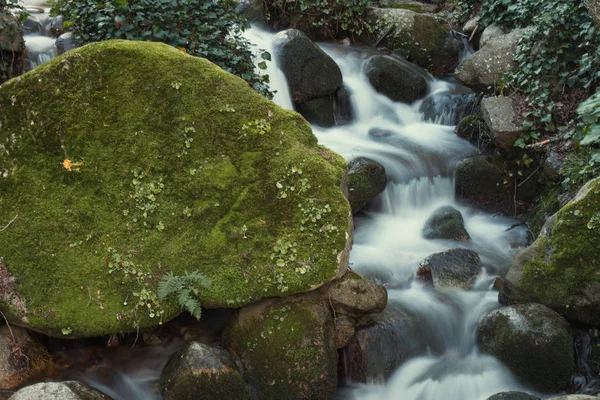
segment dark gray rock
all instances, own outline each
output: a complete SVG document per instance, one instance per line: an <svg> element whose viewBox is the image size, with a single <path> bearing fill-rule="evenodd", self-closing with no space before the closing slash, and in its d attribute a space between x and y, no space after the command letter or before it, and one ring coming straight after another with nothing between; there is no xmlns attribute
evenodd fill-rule
<svg viewBox="0 0 600 400"><path fill-rule="evenodd" d="M433 254L421 262L417 270L417 278L426 281L430 282L436 287L457 288L465 290L470 290L475 282L477 277L482 269L482 264L479 256L475 251L464 249L453 249L442 252Z"/></svg>
<svg viewBox="0 0 600 400"><path fill-rule="evenodd" d="M85 384L77 381L65 381L63 382L49 382L39 383L29 386L24 387L12 395L8 400L111 400L109 397Z"/></svg>
<svg viewBox="0 0 600 400"><path fill-rule="evenodd" d="M464 226L464 220L460 211L451 206L442 206L434 211L431 216L426 222L422 232L423 237L430 239L442 239L458 241L470 241L470 236Z"/></svg>
<svg viewBox="0 0 600 400"><path fill-rule="evenodd" d="M387 184L387 178L385 168L380 164L370 159L364 157L360 157L351 161L348 166L347 178L348 184L348 199L350 203L352 211L355 214L363 209L370 201L381 193L385 188Z"/></svg>
<svg viewBox="0 0 600 400"><path fill-rule="evenodd" d="M55 43L55 47L58 55L64 54L66 52L73 49L77 48L78 46L73 37L72 32L67 32L60 35Z"/></svg>
<svg viewBox="0 0 600 400"><path fill-rule="evenodd" d="M524 392L511 391L509 392L504 392L496 394L488 398L487 400L541 400L539 397L528 394Z"/></svg>
<svg viewBox="0 0 600 400"><path fill-rule="evenodd" d="M385 95L394 101L411 103L425 96L427 92L428 86L425 74L420 72L416 67L389 56L376 55L367 60L364 66L364 71L369 81L376 91Z"/></svg>
<svg viewBox="0 0 600 400"><path fill-rule="evenodd" d="M294 29L279 32L274 41L275 56L278 60L280 67L286 76L293 103L302 103L323 97L333 95L342 85L342 74L335 61L308 38L304 33Z"/></svg>
<svg viewBox="0 0 600 400"><path fill-rule="evenodd" d="M503 167L503 162L499 157L476 156L465 160L455 169L455 185L457 198L462 201L493 212L502 212L509 208L510 204L506 205L511 199L504 181L508 176Z"/></svg>
<svg viewBox="0 0 600 400"><path fill-rule="evenodd" d="M468 141L479 149L482 153L489 153L493 148L493 138L489 128L485 122L477 115L471 115L462 119L455 128L455 134L460 137Z"/></svg>
<svg viewBox="0 0 600 400"><path fill-rule="evenodd" d="M336 122L334 112L334 100L333 96L325 96L317 99L309 100L303 103L296 104L295 109L298 112L310 123L323 127L331 127L336 125Z"/></svg>
<svg viewBox="0 0 600 400"><path fill-rule="evenodd" d="M224 349L195 342L190 342L179 352L172 357L162 374L160 380L161 392L165 400L194 400L245 399L250 400L250 393L230 354Z"/></svg>
<svg viewBox="0 0 600 400"><path fill-rule="evenodd" d="M548 393L555 393L565 389L569 381L569 378L574 367L573 344L571 333L568 323L557 313L542 305L534 303L528 303L506 307L493 311L482 318L476 332L477 342L482 352L491 354L496 357L509 368L522 383L531 387L538 391Z"/></svg>
<svg viewBox="0 0 600 400"><path fill-rule="evenodd" d="M246 18L250 22L256 24L260 26L267 26L267 22L262 6L262 0L240 0L237 5L237 10L238 14Z"/></svg>

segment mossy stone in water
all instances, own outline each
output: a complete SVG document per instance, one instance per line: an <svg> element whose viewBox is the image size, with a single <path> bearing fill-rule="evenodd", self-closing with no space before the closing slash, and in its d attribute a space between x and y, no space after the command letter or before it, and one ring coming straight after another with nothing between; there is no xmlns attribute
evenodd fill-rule
<svg viewBox="0 0 600 400"><path fill-rule="evenodd" d="M164 44L128 41L109 41L81 47L0 86L0 229L0 308L11 321L54 336L90 337L157 325L179 314L182 310L175 300L157 301L157 283L167 271L179 275L198 269L211 280L210 288L199 291L202 307L237 307L265 298L313 290L345 272L351 229L350 207L340 187L346 164L341 157L318 145L308 123L296 113L282 109L253 91L245 82L205 60L187 55Z"/></svg>
<svg viewBox="0 0 600 400"><path fill-rule="evenodd" d="M440 239L460 241L470 241L471 239L469 234L465 228L464 224L464 220L460 211L451 206L442 206L434 211L426 222L422 232L423 236L428 239Z"/></svg>

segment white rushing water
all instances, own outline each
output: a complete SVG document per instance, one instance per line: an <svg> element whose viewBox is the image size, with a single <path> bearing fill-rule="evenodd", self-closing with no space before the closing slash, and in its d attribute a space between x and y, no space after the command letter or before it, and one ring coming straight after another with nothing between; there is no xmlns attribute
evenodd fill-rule
<svg viewBox="0 0 600 400"><path fill-rule="evenodd" d="M461 112L468 112L465 97L460 95L462 89L446 82L431 80L429 98L411 105L393 102L373 89L363 73L362 64L374 51L325 44L322 48L336 61L342 71L345 87L350 91L355 118L352 124L331 128L312 127L320 142L342 155L348 161L360 156L371 158L385 166L388 178L387 188L367 209L356 218L355 241L350 257L352 269L390 287L388 307L406 310L434 335L417 335L410 341L425 341L429 351L404 363L387 381L364 384L352 383L338 393L339 399L394 400L483 400L496 393L509 390L524 390L516 382L509 371L493 357L479 353L475 343L475 329L480 318L498 306L497 293L489 290L495 276L507 270L518 247L525 242L525 231L517 229L508 230L514 221L508 218L483 213L457 202L454 195L453 170L459 161L477 150L454 134L452 125ZM413 281L418 263L431 254L457 247L468 248L480 254L484 269L473 290L468 292L456 290L434 291ZM465 227L473 239L470 243L423 239L421 233L425 222L440 205L451 205L460 210L465 220ZM271 71L271 87L279 93L275 100L282 107L291 108L287 84L281 71ZM272 35L253 28L248 36L258 47L272 51ZM434 117L428 119L420 110L426 101L434 104ZM281 99L284 92L289 97Z"/></svg>

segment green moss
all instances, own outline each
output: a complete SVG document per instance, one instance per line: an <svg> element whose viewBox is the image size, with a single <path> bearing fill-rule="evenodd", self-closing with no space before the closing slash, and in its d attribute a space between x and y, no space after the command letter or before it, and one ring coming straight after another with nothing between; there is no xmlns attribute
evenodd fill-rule
<svg viewBox="0 0 600 400"><path fill-rule="evenodd" d="M523 276L519 283L518 287L525 292L534 296L548 304L559 306L568 306L574 304L574 298L587 284L598 281L600 267L598 263L600 236L600 228L591 223L600 210L600 178L591 183L588 194L576 201L571 202L557 213L557 220L550 237L542 236L535 243L534 256L526 261L523 268Z"/></svg>
<svg viewBox="0 0 600 400"><path fill-rule="evenodd" d="M213 285L200 295L203 307L240 306L262 298L306 291L337 276L339 254L346 246L349 206L339 187L346 165L340 157L318 146L309 126L298 114L281 109L254 92L242 81L204 60L186 55L166 45L127 41L110 41L89 45L58 58L0 87L0 225L19 215L16 221L0 234L0 254L10 272L20 283L18 290L27 303L16 314L27 318L32 328L59 335L62 328L71 328L73 337L92 336L133 329L132 300L141 289L139 282L118 272L108 275L111 250L148 275L142 284L152 292L163 273L199 270L210 278ZM331 210L306 230L301 230L302 207L311 198ZM311 187L281 199L278 182L299 183L290 176L291 170L300 168ZM271 257L277 239L295 243L296 258L278 266ZM167 320L181 311L172 300L162 304ZM159 323L147 313L136 313L142 327ZM301 263L311 264L303 274L296 271ZM72 161L71 170L65 168L67 159Z"/></svg>
<svg viewBox="0 0 600 400"><path fill-rule="evenodd" d="M388 8L404 9L412 11L419 13L425 12L423 5L407 3L408 4L393 4L388 6Z"/></svg>

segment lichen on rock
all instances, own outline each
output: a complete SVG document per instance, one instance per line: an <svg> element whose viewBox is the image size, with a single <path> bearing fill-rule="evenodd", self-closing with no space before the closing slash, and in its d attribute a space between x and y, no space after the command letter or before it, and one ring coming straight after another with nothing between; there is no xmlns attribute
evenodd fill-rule
<svg viewBox="0 0 600 400"><path fill-rule="evenodd" d="M180 306L173 300L161 301L156 298L157 281L168 271L178 275L197 270L209 277L212 285L199 293L202 307L237 307L265 298L313 290L345 272L351 236L350 208L340 187L346 164L341 157L318 145L309 125L296 113L282 109L253 91L245 82L205 60L187 55L164 44L127 41L108 41L78 48L0 86L0 228L18 216L0 235L0 254L9 282L17 282L16 293L24 304L20 310L4 298L0 308L15 322L55 336L88 337L152 326L180 314Z"/></svg>

